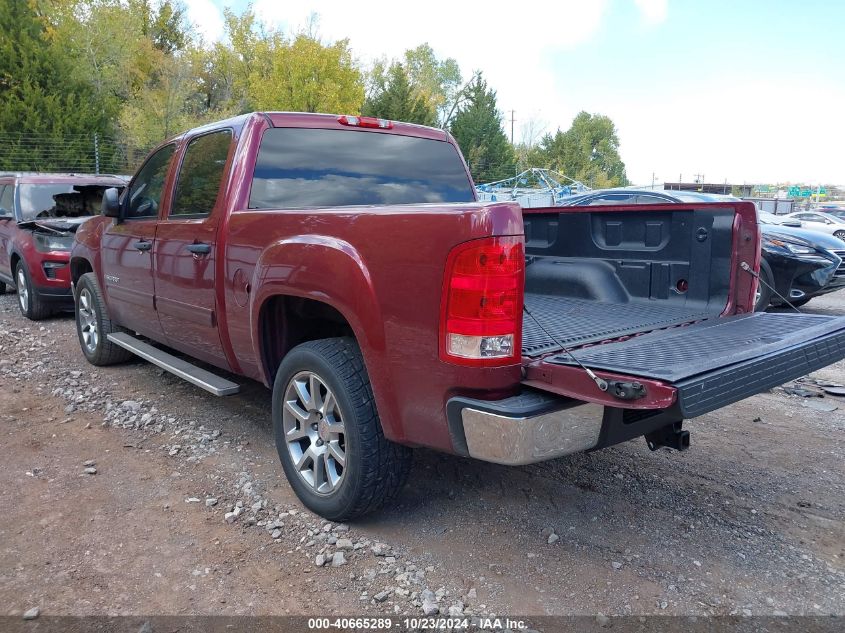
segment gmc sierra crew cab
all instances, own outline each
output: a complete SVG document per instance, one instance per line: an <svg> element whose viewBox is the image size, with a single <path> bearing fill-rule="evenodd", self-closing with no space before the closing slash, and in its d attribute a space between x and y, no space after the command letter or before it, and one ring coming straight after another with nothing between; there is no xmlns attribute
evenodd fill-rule
<svg viewBox="0 0 845 633"><path fill-rule="evenodd" d="M753 313L761 243L753 204L745 202L521 209L516 203L477 203L472 180L454 140L443 130L365 117L286 113L253 113L192 130L154 149L120 197L114 189L103 194L103 214L78 228L71 258L78 334L84 356L95 365L115 363L137 354L216 394L231 394L239 385L185 360L185 356L270 386L276 447L290 485L307 508L331 520L350 519L377 508L400 489L408 474L412 447L421 446L503 464L522 464L598 449L644 435L650 447L687 448L690 439L683 422L845 358L845 317Z"/></svg>

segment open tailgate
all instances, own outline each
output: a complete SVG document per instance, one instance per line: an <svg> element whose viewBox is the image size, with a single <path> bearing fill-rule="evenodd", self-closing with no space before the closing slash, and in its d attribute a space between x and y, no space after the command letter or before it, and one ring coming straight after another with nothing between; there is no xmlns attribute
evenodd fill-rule
<svg viewBox="0 0 845 633"><path fill-rule="evenodd" d="M687 326L657 331L627 340L578 349L572 353L582 365L598 371L658 381L677 390L677 405L683 417L690 418L701 415L799 377L845 358L845 317L802 314L752 313L711 319ZM562 353L541 359L542 364L576 366L571 356ZM635 401L619 401L617 406L638 408Z"/></svg>

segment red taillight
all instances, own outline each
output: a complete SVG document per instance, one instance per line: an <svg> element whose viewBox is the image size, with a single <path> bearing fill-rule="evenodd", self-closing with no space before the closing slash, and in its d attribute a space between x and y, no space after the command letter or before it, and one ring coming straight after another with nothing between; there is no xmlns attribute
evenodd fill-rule
<svg viewBox="0 0 845 633"><path fill-rule="evenodd" d="M338 122L344 125L357 127L383 129L393 129L393 123L391 121L374 117L343 115L338 118Z"/></svg>
<svg viewBox="0 0 845 633"><path fill-rule="evenodd" d="M524 276L524 249L522 236L485 238L461 244L452 250L447 261L441 311L441 358L452 363L475 365L504 365L512 363L520 358Z"/></svg>

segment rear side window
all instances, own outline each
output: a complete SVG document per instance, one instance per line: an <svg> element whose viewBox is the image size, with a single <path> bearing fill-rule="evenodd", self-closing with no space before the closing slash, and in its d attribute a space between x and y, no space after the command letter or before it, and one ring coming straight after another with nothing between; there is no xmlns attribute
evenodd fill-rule
<svg viewBox="0 0 845 633"><path fill-rule="evenodd" d="M231 130L223 130L198 137L190 141L185 152L180 171L175 195L170 215L177 216L205 217L211 214L218 196L232 138Z"/></svg>
<svg viewBox="0 0 845 633"><path fill-rule="evenodd" d="M475 200L473 189L456 148L447 142L399 135L348 130L276 128L265 131L260 147L250 197L250 208L274 208L287 209L360 205L380 205L471 202Z"/></svg>

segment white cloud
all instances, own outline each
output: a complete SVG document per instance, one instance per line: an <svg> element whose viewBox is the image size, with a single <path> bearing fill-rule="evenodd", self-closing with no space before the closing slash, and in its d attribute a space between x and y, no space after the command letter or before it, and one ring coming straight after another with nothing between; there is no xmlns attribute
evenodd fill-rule
<svg viewBox="0 0 845 633"><path fill-rule="evenodd" d="M222 13L212 0L182 0L186 8L187 18L196 28L206 42L212 42L219 39L223 36L224 24Z"/></svg>
<svg viewBox="0 0 845 633"><path fill-rule="evenodd" d="M641 13L642 18L645 23L652 26L660 24L666 20L668 16L668 0L634 0Z"/></svg>

